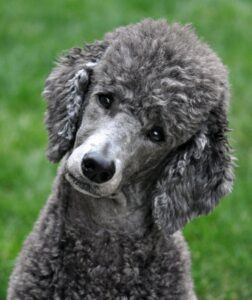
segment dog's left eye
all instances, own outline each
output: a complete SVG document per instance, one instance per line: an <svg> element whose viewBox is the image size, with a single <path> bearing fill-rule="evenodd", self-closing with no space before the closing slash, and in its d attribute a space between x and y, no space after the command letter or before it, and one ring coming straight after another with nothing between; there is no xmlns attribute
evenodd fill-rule
<svg viewBox="0 0 252 300"><path fill-rule="evenodd" d="M155 126L151 129L150 129L147 135L150 140L154 142L160 142L165 140L165 137L164 132L162 127L159 126Z"/></svg>
<svg viewBox="0 0 252 300"><path fill-rule="evenodd" d="M109 109L111 106L113 102L113 101L112 97L107 95L101 95L103 94L99 95L98 96L98 100L101 105L106 109Z"/></svg>

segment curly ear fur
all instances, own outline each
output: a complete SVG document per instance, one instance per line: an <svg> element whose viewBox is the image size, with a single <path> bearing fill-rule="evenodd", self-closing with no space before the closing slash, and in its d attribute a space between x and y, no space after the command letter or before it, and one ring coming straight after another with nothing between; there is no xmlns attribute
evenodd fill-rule
<svg viewBox="0 0 252 300"><path fill-rule="evenodd" d="M169 154L168 160L165 168L162 172L161 179L158 183L157 191L153 199L153 214L156 222L166 233L171 234L182 227L191 219L196 216L209 213L214 207L218 203L219 199L231 191L233 182L232 159L226 135L228 130L227 127L226 110L222 103L210 113L209 117L200 131L193 136L189 141L179 147Z"/></svg>
<svg viewBox="0 0 252 300"><path fill-rule="evenodd" d="M53 70L46 81L43 95L46 99L48 104L47 107L46 119L45 120L49 135L49 142L47 151L47 155L50 161L54 162L58 162L71 147L73 144L74 140L83 100L87 91L89 80L89 75L93 66L101 57L105 49L105 45L99 42L91 45L87 45L84 49L78 48L74 48L69 51L68 54L60 58L57 65Z"/></svg>

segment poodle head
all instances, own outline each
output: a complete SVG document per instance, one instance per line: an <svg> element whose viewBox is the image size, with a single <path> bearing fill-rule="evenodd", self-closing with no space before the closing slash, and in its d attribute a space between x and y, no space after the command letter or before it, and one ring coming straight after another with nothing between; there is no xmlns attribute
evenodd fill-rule
<svg viewBox="0 0 252 300"><path fill-rule="evenodd" d="M52 161L57 162L66 154L66 176L70 183L79 191L96 197L111 196L123 186L133 182L144 180L152 183L152 193L148 195L152 205L153 218L158 226L170 234L179 229L192 217L210 212L221 197L228 193L231 189L233 178L230 151L227 139L227 107L229 95L226 69L218 58L208 46L200 41L189 26L169 25L164 21L146 20L138 24L120 28L106 35L102 42L97 42L82 49L74 49L60 60L46 82L44 94L49 103L46 120L49 133L48 157Z"/></svg>

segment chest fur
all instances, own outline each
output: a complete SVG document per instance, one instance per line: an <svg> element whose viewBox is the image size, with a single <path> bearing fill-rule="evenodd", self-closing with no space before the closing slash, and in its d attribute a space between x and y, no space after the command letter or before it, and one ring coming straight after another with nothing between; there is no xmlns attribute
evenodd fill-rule
<svg viewBox="0 0 252 300"><path fill-rule="evenodd" d="M167 294L167 291L174 291L174 295L170 295L172 299L176 299L175 295L178 295L178 287L182 281L183 273L183 266L178 252L172 241L159 238L147 237L140 239L129 238L124 236L116 237L104 232L100 238L77 240L70 236L66 236L61 245L61 253L58 272L55 274L53 282L57 282L55 293L59 298L63 299L149 299L170 299Z"/></svg>

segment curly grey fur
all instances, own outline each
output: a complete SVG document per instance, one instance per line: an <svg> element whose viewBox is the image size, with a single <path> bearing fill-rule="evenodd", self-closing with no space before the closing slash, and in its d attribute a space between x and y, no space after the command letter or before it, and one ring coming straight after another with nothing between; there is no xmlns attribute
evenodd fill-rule
<svg viewBox="0 0 252 300"><path fill-rule="evenodd" d="M45 89L43 93L44 97L48 100L48 108L46 118L46 122L49 134L48 158L53 162L58 162L61 158L70 148L73 144L76 131L76 126L78 122L83 98L88 85L90 68L87 63L96 61L102 55L105 46L101 43L97 42L96 44L86 46L86 49L74 48L70 50L68 54L60 59L57 66L50 75L47 80Z"/></svg>
<svg viewBox="0 0 252 300"><path fill-rule="evenodd" d="M75 48L62 58L47 80L44 95L48 102L46 122L49 135L48 158L57 163L63 156L52 194L32 232L25 242L10 280L7 299L196 299L190 272L190 258L184 239L179 231L191 218L210 212L222 197L231 191L233 179L232 162L227 137L227 110L229 91L226 69L210 48L199 40L189 26L169 25L164 21L145 20L137 24L123 27L105 35L104 40L87 46L83 49ZM80 168L82 155L94 148L118 162L114 178L103 184L95 184L84 178ZM159 144L149 141L146 132L155 124L164 127L165 141ZM99 93L114 95L114 106L108 112L98 104L97 97Z"/></svg>

